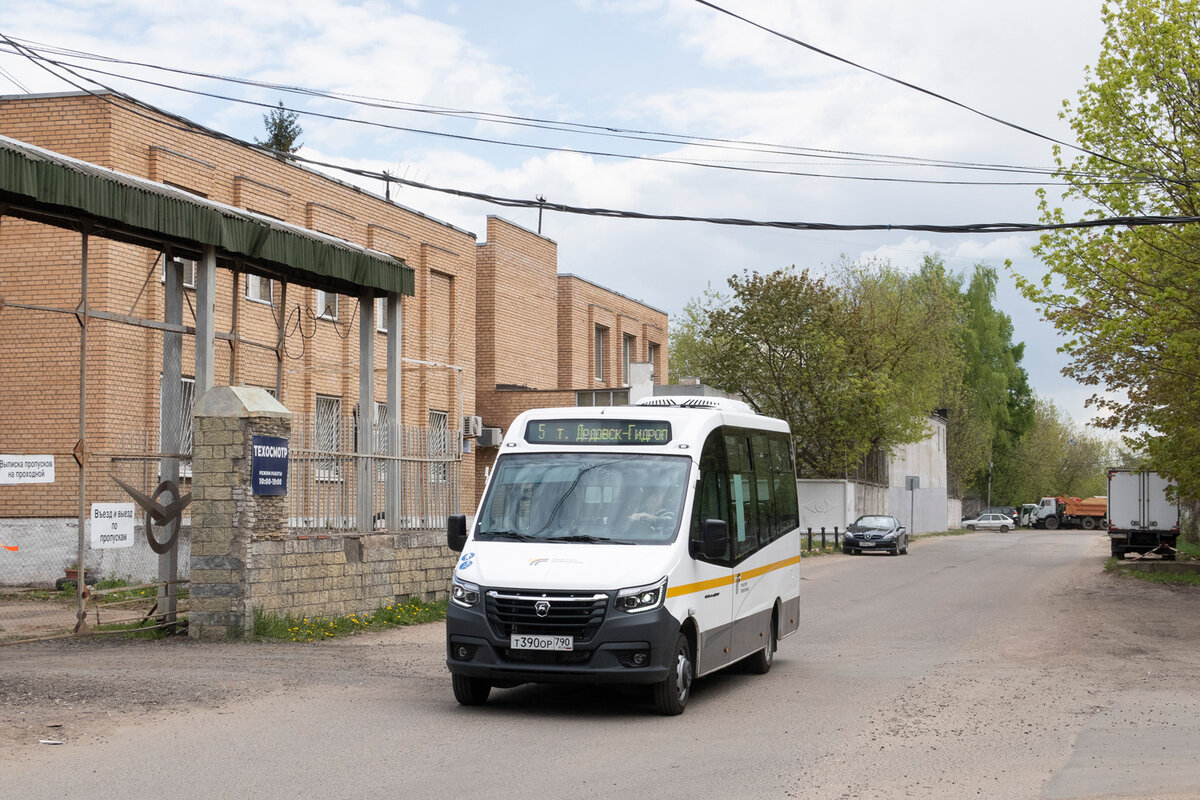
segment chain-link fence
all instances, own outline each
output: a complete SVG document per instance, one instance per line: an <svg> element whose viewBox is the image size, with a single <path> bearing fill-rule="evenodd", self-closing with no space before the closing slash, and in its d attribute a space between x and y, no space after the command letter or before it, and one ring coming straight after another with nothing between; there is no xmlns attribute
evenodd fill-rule
<svg viewBox="0 0 1200 800"><path fill-rule="evenodd" d="M190 412L189 381L179 377L180 354L193 338L183 324L163 325L163 268L160 254L6 217L0 226L0 464L0 642L72 633L78 622L120 621L119 604L134 617L153 607L162 575L160 556L148 544L144 510L117 480L146 497L155 497L163 481L174 479L187 491ZM15 253L37 251L38 270L23 268ZM186 566L187 519L180 540Z"/></svg>

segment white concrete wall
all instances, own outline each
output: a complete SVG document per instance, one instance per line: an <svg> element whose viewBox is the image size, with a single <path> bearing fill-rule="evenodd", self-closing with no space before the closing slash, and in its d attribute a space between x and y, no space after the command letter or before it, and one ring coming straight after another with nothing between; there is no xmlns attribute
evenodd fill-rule
<svg viewBox="0 0 1200 800"><path fill-rule="evenodd" d="M914 534L949 530L951 517L949 504L946 453L947 432L945 419L931 415L927 423L927 436L924 440L897 448L889 463L888 513L898 518ZM918 477L919 488L911 492L906 488L909 475ZM953 527L958 527L956 514Z"/></svg>
<svg viewBox="0 0 1200 800"><path fill-rule="evenodd" d="M823 525L827 531L832 531L835 526L840 530L845 530L846 526L856 518L855 497L855 484L849 481L839 480L802 479L797 481L799 508L799 526L802 531L811 528L818 532Z"/></svg>

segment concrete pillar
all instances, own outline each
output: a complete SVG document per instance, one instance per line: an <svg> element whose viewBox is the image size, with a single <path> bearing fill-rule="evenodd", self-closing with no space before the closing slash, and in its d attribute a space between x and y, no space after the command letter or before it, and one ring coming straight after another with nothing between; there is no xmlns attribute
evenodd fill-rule
<svg viewBox="0 0 1200 800"><path fill-rule="evenodd" d="M288 513L286 494L255 494L251 487L252 441L254 436L290 437L291 413L262 388L216 386L197 398L194 407L193 440L192 526L191 531L189 637L204 639L222 639L241 636L251 630L254 622L251 554L255 543L285 539Z"/></svg>

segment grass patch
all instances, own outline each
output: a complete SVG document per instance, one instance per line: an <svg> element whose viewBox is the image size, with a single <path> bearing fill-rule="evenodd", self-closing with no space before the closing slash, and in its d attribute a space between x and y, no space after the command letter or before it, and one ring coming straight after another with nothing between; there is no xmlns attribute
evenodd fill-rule
<svg viewBox="0 0 1200 800"><path fill-rule="evenodd" d="M141 599L153 600L157 595L158 585L146 585L131 578L104 578L89 587L93 592L130 587L125 591L112 591L98 596L99 602L106 604ZM51 589L37 590L26 593L25 597L40 600L63 600L70 601L76 599L76 584L72 581L64 581L61 590ZM188 591L185 587L177 592L177 598L182 599L188 598Z"/></svg>
<svg viewBox="0 0 1200 800"><path fill-rule="evenodd" d="M942 531L930 532L909 535L910 540L914 540L926 538L964 535L976 533L977 532L962 528Z"/></svg>
<svg viewBox="0 0 1200 800"><path fill-rule="evenodd" d="M253 631L255 637L303 642L311 642L371 630L381 630L401 626L438 621L445 618L447 605L445 600L428 604L411 597L408 601L395 601L372 612L358 613L337 617L278 617L256 609Z"/></svg>
<svg viewBox="0 0 1200 800"><path fill-rule="evenodd" d="M1180 537L1177 541L1176 547L1181 553L1185 553L1195 559L1200 559L1200 544L1189 542Z"/></svg>
<svg viewBox="0 0 1200 800"><path fill-rule="evenodd" d="M165 627L147 628L146 626L153 623L137 621L118 623L107 623L94 626L92 630L98 633L119 633L121 638L151 640L160 640L177 633L170 628Z"/></svg>
<svg viewBox="0 0 1200 800"><path fill-rule="evenodd" d="M1162 572L1128 568L1122 569L1117 566L1125 562L1115 557L1110 557L1105 563L1105 572L1148 582L1171 585L1187 585L1200 586L1200 573L1182 572Z"/></svg>

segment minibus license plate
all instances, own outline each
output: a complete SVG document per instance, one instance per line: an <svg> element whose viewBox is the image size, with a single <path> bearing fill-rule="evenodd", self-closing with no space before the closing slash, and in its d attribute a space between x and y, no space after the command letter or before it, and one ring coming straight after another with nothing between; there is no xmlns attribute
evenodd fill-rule
<svg viewBox="0 0 1200 800"><path fill-rule="evenodd" d="M515 634L511 636L510 649L530 650L573 651L573 637L564 635L539 635Z"/></svg>

